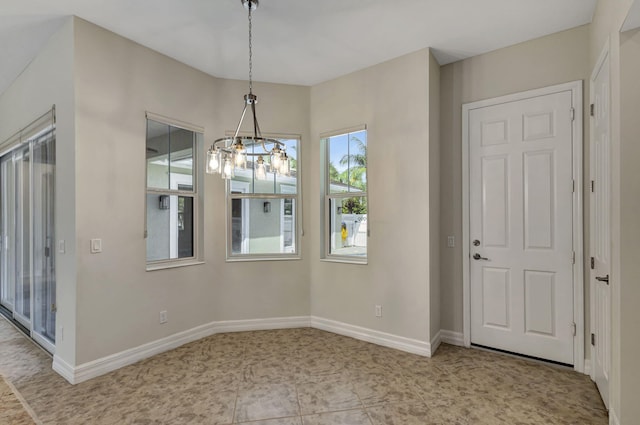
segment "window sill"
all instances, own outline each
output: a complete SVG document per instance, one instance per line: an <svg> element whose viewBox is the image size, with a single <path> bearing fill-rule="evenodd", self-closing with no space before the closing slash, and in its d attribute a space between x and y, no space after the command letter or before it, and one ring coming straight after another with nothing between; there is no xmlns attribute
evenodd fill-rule
<svg viewBox="0 0 640 425"><path fill-rule="evenodd" d="M323 262L338 263L361 265L366 265L368 264L368 260L367 258L361 259L354 259L342 257L325 257L327 258L323 258L319 259Z"/></svg>
<svg viewBox="0 0 640 425"><path fill-rule="evenodd" d="M266 261L282 261L301 260L301 255L276 256L252 256L246 255L248 256L228 257L226 258L226 262L230 263L237 262L243 262Z"/></svg>
<svg viewBox="0 0 640 425"><path fill-rule="evenodd" d="M181 267L185 267L189 266L206 264L205 262L200 260L192 259L193 260L188 260L177 262L155 263L151 264L147 264L146 271L153 271L169 269Z"/></svg>

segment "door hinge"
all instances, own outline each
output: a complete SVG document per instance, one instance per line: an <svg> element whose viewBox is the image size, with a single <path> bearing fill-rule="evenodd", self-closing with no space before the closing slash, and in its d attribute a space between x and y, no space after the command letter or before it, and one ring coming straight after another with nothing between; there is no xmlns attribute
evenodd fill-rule
<svg viewBox="0 0 640 425"><path fill-rule="evenodd" d="M570 111L571 121L574 121L575 119L575 108L573 107L571 107Z"/></svg>
<svg viewBox="0 0 640 425"><path fill-rule="evenodd" d="M51 306L51 312L55 313L56 311L57 313L57 307L55 303L52 303Z"/></svg>
<svg viewBox="0 0 640 425"><path fill-rule="evenodd" d="M593 180L591 180L591 191L592 193L595 192L595 181Z"/></svg>
<svg viewBox="0 0 640 425"><path fill-rule="evenodd" d="M572 335L575 336L576 336L577 332L577 327L576 323L572 323L571 325Z"/></svg>
<svg viewBox="0 0 640 425"><path fill-rule="evenodd" d="M575 193L575 180L573 180L572 183L572 192Z"/></svg>
<svg viewBox="0 0 640 425"><path fill-rule="evenodd" d="M594 346L596 345L595 340L595 334L593 333L591 333L591 345Z"/></svg>
<svg viewBox="0 0 640 425"><path fill-rule="evenodd" d="M575 264L576 260L576 257L575 250L572 254L572 264Z"/></svg>
<svg viewBox="0 0 640 425"><path fill-rule="evenodd" d="M590 104L590 116L594 117L595 115L595 103L591 103L593 104Z"/></svg>
<svg viewBox="0 0 640 425"><path fill-rule="evenodd" d="M594 257L590 257L590 267L592 270L595 269L595 261Z"/></svg>

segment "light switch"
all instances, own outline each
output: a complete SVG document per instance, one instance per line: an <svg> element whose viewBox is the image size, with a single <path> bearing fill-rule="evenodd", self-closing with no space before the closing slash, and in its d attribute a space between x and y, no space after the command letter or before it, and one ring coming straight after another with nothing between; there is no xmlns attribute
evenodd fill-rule
<svg viewBox="0 0 640 425"><path fill-rule="evenodd" d="M102 252L102 240L100 239L91 239L91 253L98 253Z"/></svg>

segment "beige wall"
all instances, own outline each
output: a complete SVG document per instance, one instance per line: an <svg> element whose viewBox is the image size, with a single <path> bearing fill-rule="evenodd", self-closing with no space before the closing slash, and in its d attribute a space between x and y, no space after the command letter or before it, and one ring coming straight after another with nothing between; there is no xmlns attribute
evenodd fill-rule
<svg viewBox="0 0 640 425"><path fill-rule="evenodd" d="M638 330L640 315L638 308L640 301L640 243L640 190L640 173L637 168L640 161L640 29L621 33L620 69L621 73L621 94L620 171L621 177L620 182L621 204L620 227L625 230L620 234L620 261L621 265L620 276L620 358L620 416L621 424L632 424L640 418L640 404L637 399L640 394L640 367L637 362L640 357L640 336Z"/></svg>
<svg viewBox="0 0 640 425"><path fill-rule="evenodd" d="M73 72L74 53L73 48L74 22L72 18L68 18L57 33L52 36L40 53L0 97L0 141L4 141L14 133L55 106L57 119L56 130L57 155L55 217L56 238L66 240L66 254L56 253L57 313L56 354L69 363L74 364L75 358L76 334L75 330L76 316L76 292L75 197L75 130Z"/></svg>
<svg viewBox="0 0 640 425"><path fill-rule="evenodd" d="M313 148L309 155L313 158L309 171L312 179L306 195L313 200L305 220L309 223L312 315L427 342L430 338L429 296L430 250L429 179L430 155L428 118L430 50L422 50L318 85L311 87L311 131ZM319 260L321 240L320 227L321 196L317 195L320 184L320 133L354 126L365 123L368 128L368 164L369 212L368 223L371 233L368 239L368 265L343 264ZM375 304L383 305L382 318L374 317Z"/></svg>
<svg viewBox="0 0 640 425"><path fill-rule="evenodd" d="M441 195L440 199L441 231L446 243L446 235L454 235L456 240L455 248L447 248L444 244L441 253L441 311L442 329L461 333L463 329L462 252L462 154L461 149L462 125L462 104L542 87L578 80L588 80L588 25L575 28L443 66L441 70L440 116L441 150ZM585 164L588 164L588 154L585 149ZM588 134L585 129L585 140L588 147ZM588 324L588 310L585 314L585 324ZM587 209L585 209L585 224L588 222ZM588 292L584 303L588 306ZM589 92L585 83L584 94ZM585 259L589 250L585 249Z"/></svg>
<svg viewBox="0 0 640 425"><path fill-rule="evenodd" d="M149 272L145 268L145 240L143 236L145 211L145 110L205 127L205 146L235 127L243 106L242 97L248 89L246 82L216 79L80 19L76 19L75 48L77 195L77 312L77 365L150 342L212 321L300 316L310 315L307 259L276 262L227 263L225 249L225 208L224 181L217 175L206 175L204 185L204 264ZM254 89L259 98L258 113L264 132L290 133L302 136L303 150L309 139L309 87L255 84ZM103 238L103 253L89 253L90 238ZM168 310L168 323L160 326L158 319L160 310Z"/></svg>

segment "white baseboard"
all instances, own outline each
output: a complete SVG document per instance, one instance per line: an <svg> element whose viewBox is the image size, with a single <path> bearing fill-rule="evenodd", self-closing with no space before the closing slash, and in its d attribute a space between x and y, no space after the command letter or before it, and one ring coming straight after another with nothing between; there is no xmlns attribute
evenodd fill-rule
<svg viewBox="0 0 640 425"><path fill-rule="evenodd" d="M306 327L310 327L311 325L309 316L300 316L298 317L290 317L278 318L245 320L223 321L216 322L216 333L251 331L263 330L284 329Z"/></svg>
<svg viewBox="0 0 640 425"><path fill-rule="evenodd" d="M147 358L217 333L272 329L294 328L299 327L310 327L310 321L308 316L295 317L260 319L213 322L203 325L130 349L73 367L58 357L54 355L53 369L73 385L107 373Z"/></svg>
<svg viewBox="0 0 640 425"><path fill-rule="evenodd" d="M430 342L413 339L315 316L292 317L225 321L212 322L136 347L73 367L59 357L54 355L53 364L53 369L73 385L107 373L150 357L217 333L278 329L305 327L311 327L411 353L428 357L433 355L441 343L463 346L463 337L461 333L445 330L439 331Z"/></svg>
<svg viewBox="0 0 640 425"><path fill-rule="evenodd" d="M620 422L617 416L617 415L613 409L610 409L609 412L609 424L612 425L620 425Z"/></svg>
<svg viewBox="0 0 640 425"><path fill-rule="evenodd" d="M311 316L311 327L350 337L379 345L429 357L433 354L431 343L409 338L399 336L349 324L315 316Z"/></svg>
<svg viewBox="0 0 640 425"><path fill-rule="evenodd" d="M446 330L441 330L440 333L441 338L441 342L452 345L459 346L464 346L464 340L463 333Z"/></svg>
<svg viewBox="0 0 640 425"><path fill-rule="evenodd" d="M53 359L52 369L60 375L71 384L75 383L74 367L70 365L62 359L56 354L54 354Z"/></svg>
<svg viewBox="0 0 640 425"><path fill-rule="evenodd" d="M441 344L442 342L442 332L440 329L432 339L430 343L431 347L431 355L435 354L435 353Z"/></svg>

